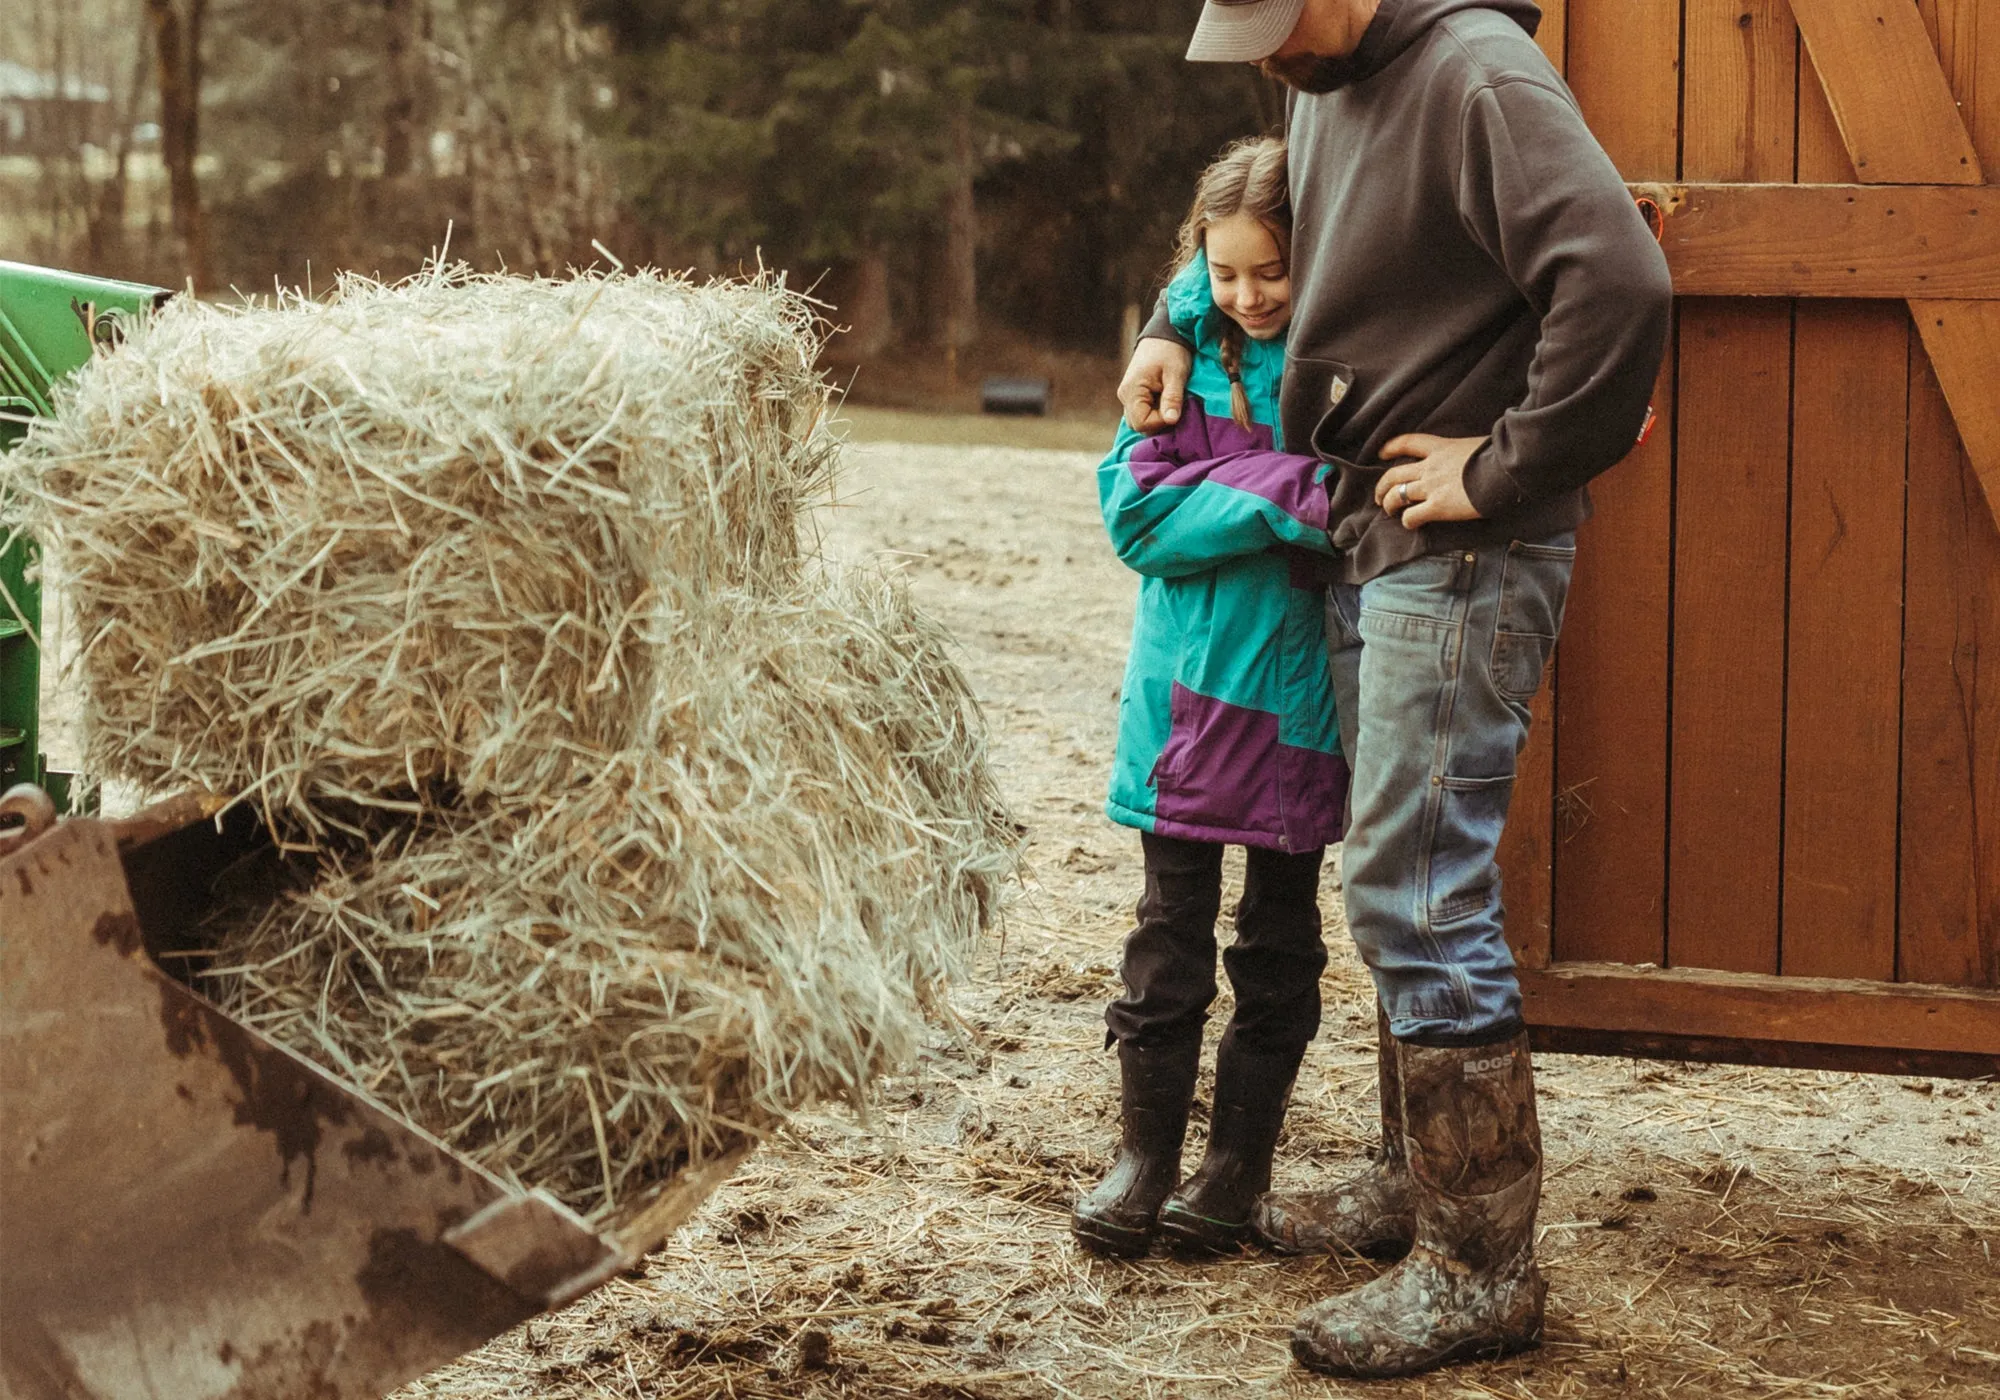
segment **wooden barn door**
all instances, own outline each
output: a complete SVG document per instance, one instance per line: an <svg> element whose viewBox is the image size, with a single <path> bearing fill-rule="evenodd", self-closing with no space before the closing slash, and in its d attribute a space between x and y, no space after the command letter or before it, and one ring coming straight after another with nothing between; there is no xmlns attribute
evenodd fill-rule
<svg viewBox="0 0 2000 1400"><path fill-rule="evenodd" d="M1546 0L1543 40L1625 178L1659 203L1679 297L1675 339L1655 397L1661 430L1595 487L1552 689L1543 692L1503 855L1510 929L1537 1044L1554 1049L1957 1074L2000 1073L2000 267L2000 122L2000 0Z"/></svg>

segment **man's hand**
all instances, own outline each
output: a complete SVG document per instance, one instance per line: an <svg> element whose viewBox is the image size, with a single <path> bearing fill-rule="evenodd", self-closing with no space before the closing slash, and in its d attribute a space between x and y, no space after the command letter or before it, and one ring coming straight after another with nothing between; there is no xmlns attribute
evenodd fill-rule
<svg viewBox="0 0 2000 1400"><path fill-rule="evenodd" d="M1378 481L1374 499L1389 514L1399 516L1404 527L1413 530L1430 523L1481 518L1465 491L1463 478L1467 461L1489 439L1485 437L1445 438L1429 434L1403 434L1389 441L1381 451L1384 458L1416 458L1390 467Z"/></svg>
<svg viewBox="0 0 2000 1400"><path fill-rule="evenodd" d="M1192 363L1192 351L1175 341L1161 338L1140 339L1117 392L1127 424L1135 431L1152 435L1178 423Z"/></svg>

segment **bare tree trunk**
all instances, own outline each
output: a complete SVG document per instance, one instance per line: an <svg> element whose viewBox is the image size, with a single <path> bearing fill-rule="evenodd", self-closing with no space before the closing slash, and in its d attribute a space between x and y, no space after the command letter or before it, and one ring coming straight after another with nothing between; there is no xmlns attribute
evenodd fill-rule
<svg viewBox="0 0 2000 1400"><path fill-rule="evenodd" d="M383 176L391 180L408 174L413 166L417 102L414 49L417 29L414 0L381 0L384 22L384 49L388 96L382 115Z"/></svg>
<svg viewBox="0 0 2000 1400"><path fill-rule="evenodd" d="M149 35L144 27L134 27L134 61L118 111L113 173L96 192L88 222L88 238L92 265L96 269L130 277L132 273L122 265L126 262L130 148L151 62Z"/></svg>
<svg viewBox="0 0 2000 1400"><path fill-rule="evenodd" d="M203 74L201 43L207 0L185 0L185 15L174 0L144 0L154 36L154 52L161 107L162 149L168 175L174 233L181 245L185 275L199 292L211 286L207 236L196 169L199 147L200 98Z"/></svg>
<svg viewBox="0 0 2000 1400"><path fill-rule="evenodd" d="M828 347L829 357L842 364L868 361L887 349L895 337L888 262L885 250L878 246L869 246L827 279L827 292L836 304L834 318L844 328Z"/></svg>
<svg viewBox="0 0 2000 1400"><path fill-rule="evenodd" d="M86 182L80 159L83 134L74 108L57 101L49 104L52 115L61 123L60 138L49 132L39 160L49 216L47 243L50 261L67 261L70 250L69 223L76 203L77 188ZM71 75L67 40L75 12L66 4L38 5L34 16L37 57L44 60L57 85L58 98Z"/></svg>
<svg viewBox="0 0 2000 1400"><path fill-rule="evenodd" d="M947 208L945 250L943 269L945 344L953 353L973 342L978 334L976 261L977 246L977 213L974 198L975 167L970 112L960 112L953 121L953 135L956 177Z"/></svg>

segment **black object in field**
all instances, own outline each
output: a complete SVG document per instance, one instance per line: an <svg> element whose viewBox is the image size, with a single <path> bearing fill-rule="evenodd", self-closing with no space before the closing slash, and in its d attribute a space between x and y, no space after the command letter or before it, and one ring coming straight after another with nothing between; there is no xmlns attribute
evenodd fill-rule
<svg viewBox="0 0 2000 1400"><path fill-rule="evenodd" d="M981 380L981 406L984 413L1043 416L1048 412L1051 388L1047 379L991 376Z"/></svg>

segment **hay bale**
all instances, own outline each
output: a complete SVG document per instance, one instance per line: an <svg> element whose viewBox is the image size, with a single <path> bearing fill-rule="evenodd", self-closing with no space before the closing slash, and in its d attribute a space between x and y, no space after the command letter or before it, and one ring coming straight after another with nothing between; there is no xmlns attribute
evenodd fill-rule
<svg viewBox="0 0 2000 1400"><path fill-rule="evenodd" d="M392 288L350 277L328 304L289 299L274 310L177 301L67 389L59 416L38 426L8 476L25 527L58 546L90 703L85 770L159 791L206 785L301 819L316 833L357 805L431 803L452 794L526 796L564 783L580 760L633 743L678 615L714 588L785 587L800 569L799 512L829 472L833 445L819 428L828 397L812 366L818 343L806 303L762 284L696 285L656 274L550 281L439 272Z"/></svg>
<svg viewBox="0 0 2000 1400"><path fill-rule="evenodd" d="M97 772L155 790L196 786L257 802L283 841L306 851L297 888L221 927L203 989L246 1022L322 1061L498 1172L552 1190L599 1221L627 1220L674 1171L758 1137L804 1104L863 1100L874 1078L905 1059L1012 865L1012 836L985 760L983 724L944 634L879 573L830 570L799 544L802 511L830 474L811 322L798 300L769 285L694 286L651 276L545 282L433 275L397 289L350 281L330 305L171 313L88 372L7 473L51 548L81 624L86 749Z"/></svg>

